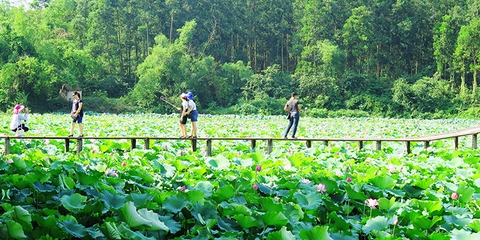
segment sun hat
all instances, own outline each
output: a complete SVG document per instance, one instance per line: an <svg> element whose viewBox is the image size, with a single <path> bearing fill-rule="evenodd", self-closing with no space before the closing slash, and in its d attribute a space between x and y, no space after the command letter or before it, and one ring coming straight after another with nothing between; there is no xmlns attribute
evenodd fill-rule
<svg viewBox="0 0 480 240"><path fill-rule="evenodd" d="M182 98L187 98L187 94L183 93L181 93L180 96Z"/></svg>
<svg viewBox="0 0 480 240"><path fill-rule="evenodd" d="M192 92L189 92L185 95L187 95L188 99L193 100L194 100L194 97Z"/></svg>
<svg viewBox="0 0 480 240"><path fill-rule="evenodd" d="M25 107L22 105L17 104L16 106L15 104L14 110L13 108L14 114L19 114Z"/></svg>

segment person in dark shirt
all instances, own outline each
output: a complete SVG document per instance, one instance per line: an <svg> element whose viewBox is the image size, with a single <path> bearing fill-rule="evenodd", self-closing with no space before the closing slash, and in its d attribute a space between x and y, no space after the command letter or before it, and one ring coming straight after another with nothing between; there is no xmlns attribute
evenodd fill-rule
<svg viewBox="0 0 480 240"><path fill-rule="evenodd" d="M287 136L289 133L293 125L292 136L291 134L292 138L296 138L296 133L299 120L300 116L301 111L302 112L300 104L300 102L297 98L297 93L292 91L291 96L291 97L287 102L284 107L284 110L289 112L287 118L289 119L289 123L287 128L284 134L283 133L283 138L287 138Z"/></svg>
<svg viewBox="0 0 480 240"><path fill-rule="evenodd" d="M73 95L74 100L72 104L71 116L72 120L70 134L68 137L73 137L74 127L75 129L75 123L77 123L79 127L79 131L80 133L79 137L83 137L83 127L82 122L84 113L83 110L83 102L78 92L74 92Z"/></svg>

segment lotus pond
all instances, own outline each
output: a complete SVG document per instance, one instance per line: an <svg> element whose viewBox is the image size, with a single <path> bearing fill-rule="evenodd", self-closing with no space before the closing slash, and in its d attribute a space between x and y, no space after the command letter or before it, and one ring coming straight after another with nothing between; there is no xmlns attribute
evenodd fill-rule
<svg viewBox="0 0 480 240"><path fill-rule="evenodd" d="M471 139L461 136L459 150L453 150L453 141L435 141L426 149L420 144L412 145L412 154L405 154L403 143L385 142L381 151L375 150L374 143L365 143L364 150L358 151L355 142L333 142L329 145L315 144L306 149L304 142L275 141L272 154L265 151L266 144L259 142L256 149L252 150L248 141L215 141L211 158L206 156L204 142L198 141L198 152L192 152L190 141L166 140L151 142L151 149L143 149L141 145L130 152L130 142L119 140L84 140L83 151L78 156L74 151L64 152L64 140L11 140L11 154L0 157L0 237L9 239L353 239L480 239L480 150L471 149ZM480 121L458 119L432 120L359 118L317 119L305 117L300 119L298 137L396 137L419 136L444 132L480 125ZM156 137L179 136L178 115L134 114L130 115L90 114L84 118L85 136L135 136ZM198 135L202 137L280 137L287 123L284 116L219 116L199 115ZM28 124L31 129L26 135L45 136L67 136L69 132L69 116L57 114L31 114ZM0 129L0 134L12 135L8 128L10 115L2 114L4 128Z"/></svg>

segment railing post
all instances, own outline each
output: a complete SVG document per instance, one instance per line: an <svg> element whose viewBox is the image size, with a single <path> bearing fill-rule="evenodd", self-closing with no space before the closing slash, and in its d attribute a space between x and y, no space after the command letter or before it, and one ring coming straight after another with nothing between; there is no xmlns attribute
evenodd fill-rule
<svg viewBox="0 0 480 240"><path fill-rule="evenodd" d="M77 155L79 155L83 148L83 138L77 138L77 150L76 148L77 152Z"/></svg>
<svg viewBox="0 0 480 240"><path fill-rule="evenodd" d="M70 142L69 138L66 138L65 141L65 147L64 151L67 152L69 151Z"/></svg>
<svg viewBox="0 0 480 240"><path fill-rule="evenodd" d="M144 147L146 150L150 149L150 142L149 138L145 138L144 141Z"/></svg>
<svg viewBox="0 0 480 240"><path fill-rule="evenodd" d="M5 139L5 150L4 154L6 155L10 154L10 139L11 138L7 137Z"/></svg>
<svg viewBox="0 0 480 240"><path fill-rule="evenodd" d="M307 148L311 148L311 140L306 140L306 146Z"/></svg>
<svg viewBox="0 0 480 240"><path fill-rule="evenodd" d="M430 142L429 141L425 141L424 144L424 148L426 149L430 146Z"/></svg>
<svg viewBox="0 0 480 240"><path fill-rule="evenodd" d="M458 136L454 138L454 149L458 149L459 145L459 140Z"/></svg>
<svg viewBox="0 0 480 240"><path fill-rule="evenodd" d="M406 144L406 149L408 155L409 153L410 155L411 151L410 145L411 147L410 141L407 141Z"/></svg>
<svg viewBox="0 0 480 240"><path fill-rule="evenodd" d="M358 149L359 151L362 150L363 146L363 141L358 141Z"/></svg>
<svg viewBox="0 0 480 240"><path fill-rule="evenodd" d="M136 145L136 139L134 138L131 139L131 143L130 150L133 151L131 150L135 149Z"/></svg>
<svg viewBox="0 0 480 240"><path fill-rule="evenodd" d="M212 154L212 141L211 139L207 139L206 142L207 147L206 152L207 156L211 156Z"/></svg>
<svg viewBox="0 0 480 240"><path fill-rule="evenodd" d="M197 149L197 140L196 139L192 139L192 150L194 153Z"/></svg>
<svg viewBox="0 0 480 240"><path fill-rule="evenodd" d="M381 148L381 141L376 141L376 150L379 150L380 152Z"/></svg>
<svg viewBox="0 0 480 240"><path fill-rule="evenodd" d="M328 146L328 140L324 140L323 142L325 146Z"/></svg>
<svg viewBox="0 0 480 240"><path fill-rule="evenodd" d="M477 134L473 134L472 137L472 149L477 149Z"/></svg>
<svg viewBox="0 0 480 240"><path fill-rule="evenodd" d="M256 146L256 140L255 139L251 139L251 149L254 150L255 150Z"/></svg>
<svg viewBox="0 0 480 240"><path fill-rule="evenodd" d="M271 153L273 148L273 140L272 139L268 139L267 143L268 141L268 153Z"/></svg>

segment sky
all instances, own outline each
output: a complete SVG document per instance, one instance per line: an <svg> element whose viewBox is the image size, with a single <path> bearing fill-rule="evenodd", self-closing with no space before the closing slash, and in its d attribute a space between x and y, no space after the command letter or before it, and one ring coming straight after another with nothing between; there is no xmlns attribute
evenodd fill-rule
<svg viewBox="0 0 480 240"><path fill-rule="evenodd" d="M21 5L28 6L28 3L34 1L32 0L10 0L10 3L14 6L19 6Z"/></svg>

